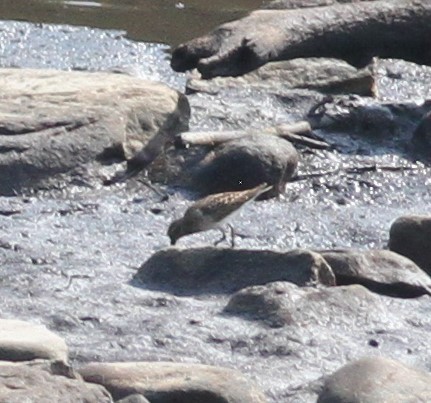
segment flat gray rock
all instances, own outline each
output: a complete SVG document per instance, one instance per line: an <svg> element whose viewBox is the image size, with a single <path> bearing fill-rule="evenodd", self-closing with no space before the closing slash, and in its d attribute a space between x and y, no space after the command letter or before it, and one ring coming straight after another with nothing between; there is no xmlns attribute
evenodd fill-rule
<svg viewBox="0 0 431 403"><path fill-rule="evenodd" d="M223 402L228 403L263 403L267 401L262 392L258 389L239 372L231 369L197 364L188 364L164 362L128 362L124 363L92 363L85 366L79 371L86 381L101 384L109 390L115 399L121 399L129 395L138 393L143 395L152 403L163 403L167 402L186 403L196 402L215 403Z"/></svg>
<svg viewBox="0 0 431 403"><path fill-rule="evenodd" d="M68 349L64 340L49 330L44 326L38 325L23 321L15 320L0 319L0 360L11 361L25 361L39 359L57 360L67 362L68 358Z"/></svg>
<svg viewBox="0 0 431 403"><path fill-rule="evenodd" d="M9 195L23 188L36 188L58 182L60 174L75 174L75 180L85 181L89 179L85 171L87 164L101 162L109 163L113 159L131 159L146 150L139 160L149 163L158 155L165 143L177 133L187 129L190 110L186 98L181 94L165 85L119 74L56 71L52 70L13 69L0 69L0 85L2 89L2 97L0 101L0 166L2 173L0 180L0 194Z"/></svg>

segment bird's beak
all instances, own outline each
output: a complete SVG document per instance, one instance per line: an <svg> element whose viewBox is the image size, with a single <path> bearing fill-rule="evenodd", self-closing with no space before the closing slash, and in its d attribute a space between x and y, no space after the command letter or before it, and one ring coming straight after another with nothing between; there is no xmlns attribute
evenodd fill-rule
<svg viewBox="0 0 431 403"><path fill-rule="evenodd" d="M176 241L176 239L174 238L170 238L171 244L171 245L175 245Z"/></svg>

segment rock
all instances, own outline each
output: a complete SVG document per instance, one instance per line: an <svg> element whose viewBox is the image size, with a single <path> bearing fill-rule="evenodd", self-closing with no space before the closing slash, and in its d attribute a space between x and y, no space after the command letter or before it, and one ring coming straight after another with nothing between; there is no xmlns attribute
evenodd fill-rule
<svg viewBox="0 0 431 403"><path fill-rule="evenodd" d="M0 166L2 173L0 180L0 194L9 195L23 188L35 188L59 183L61 174L75 175L75 179L88 180L87 165L110 162L114 159L137 159L150 163L175 134L187 129L189 114L188 102L184 96L164 85L124 75L103 73L70 72L50 70L13 69L0 69L0 83L2 90L0 136Z"/></svg>
<svg viewBox="0 0 431 403"><path fill-rule="evenodd" d="M298 163L298 153L291 143L276 136L253 134L249 136L229 141L215 148L213 153L208 154L206 158L196 167L191 176L191 182L193 187L204 194L217 193L234 190L240 190L252 188L264 182L274 186L267 196L273 196L283 192L285 184L295 174Z"/></svg>
<svg viewBox="0 0 431 403"><path fill-rule="evenodd" d="M250 286L269 283L275 281L288 281L301 286L313 284L335 285L334 276L326 262L318 254L305 250L297 250L283 253L274 251L209 248L182 249L169 248L156 253L140 267L134 278L140 286L152 289L167 289L176 294L228 293Z"/></svg>
<svg viewBox="0 0 431 403"><path fill-rule="evenodd" d="M143 395L139 394L131 394L133 395L128 395L128 396L122 399L116 401L116 403L150 403Z"/></svg>
<svg viewBox="0 0 431 403"><path fill-rule="evenodd" d="M319 252L332 269L335 275L337 285L356 284L360 284L375 292L385 295L408 298L413 297L417 297L426 294L431 295L431 278L424 272L413 262L405 257L393 252L385 250L329 250Z"/></svg>
<svg viewBox="0 0 431 403"><path fill-rule="evenodd" d="M324 93L353 93L368 96L372 96L374 92L374 80L370 68L358 69L341 60L328 58L300 58L286 61L270 62L252 72L239 77L217 77L207 80L192 77L187 81L186 90L188 94L197 92L216 93L222 88L243 87L257 87L272 92L278 93L283 90L288 89L301 88L314 89Z"/></svg>
<svg viewBox="0 0 431 403"><path fill-rule="evenodd" d="M23 364L10 364L4 363L0 368L0 402L17 403L26 402L49 403L57 402L66 403L86 402L87 403L110 403L113 401L110 395L102 386L84 382L80 379L71 379L67 377L56 375L36 366L31 366Z"/></svg>
<svg viewBox="0 0 431 403"><path fill-rule="evenodd" d="M287 282L276 282L263 285L250 287L241 290L232 296L224 310L225 313L243 316L249 319L259 320L272 327L292 326L298 328L316 326L321 327L321 332L329 329L335 320L338 326L353 329L374 322L374 323L386 321L388 313L384 304L380 301L379 297L360 285L333 287L319 289L309 288L302 288Z"/></svg>
<svg viewBox="0 0 431 403"><path fill-rule="evenodd" d="M164 362L129 362L125 363L91 363L83 367L80 372L84 379L88 382L98 383L106 387L115 399L120 399L134 393L142 394L152 403L164 403L168 402L185 403L197 402L214 403L224 402L229 403L261 403L266 402L264 395L240 373L231 369L197 364L188 364Z"/></svg>
<svg viewBox="0 0 431 403"><path fill-rule="evenodd" d="M431 275L431 216L403 216L395 220L390 229L389 249L393 251L409 258L430 275Z"/></svg>
<svg viewBox="0 0 431 403"><path fill-rule="evenodd" d="M427 402L431 401L431 374L416 370L394 360L382 357L371 357L361 359L348 364L343 367L327 378L323 389L319 395L317 403L334 403L338 402L361 403L409 402Z"/></svg>
<svg viewBox="0 0 431 403"><path fill-rule="evenodd" d="M47 329L46 327L18 320L14 320L0 319L0 360L11 361L25 361L39 359L57 360L67 362L68 358L68 349L64 340Z"/></svg>

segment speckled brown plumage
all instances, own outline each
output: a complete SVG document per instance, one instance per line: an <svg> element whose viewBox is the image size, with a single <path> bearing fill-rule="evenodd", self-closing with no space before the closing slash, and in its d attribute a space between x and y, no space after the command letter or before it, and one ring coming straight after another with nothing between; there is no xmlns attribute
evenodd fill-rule
<svg viewBox="0 0 431 403"><path fill-rule="evenodd" d="M208 196L196 202L188 208L183 217L173 222L168 229L168 235L171 241L171 244L175 244L178 239L186 235L217 228L222 229L221 226L226 219L246 204L250 202L263 193L269 190L272 187L264 183L256 187L248 190L221 193Z"/></svg>

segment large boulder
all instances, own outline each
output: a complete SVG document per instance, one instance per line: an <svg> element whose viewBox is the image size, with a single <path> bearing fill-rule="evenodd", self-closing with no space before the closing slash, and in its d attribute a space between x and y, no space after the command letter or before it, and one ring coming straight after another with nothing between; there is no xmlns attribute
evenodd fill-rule
<svg viewBox="0 0 431 403"><path fill-rule="evenodd" d="M46 359L66 362L68 359L68 349L64 340L60 337L50 331L46 327L18 320L14 320L0 319L0 360L11 361L25 361L37 359Z"/></svg>
<svg viewBox="0 0 431 403"><path fill-rule="evenodd" d="M198 364L189 364L162 362L128 362L124 363L91 363L80 369L80 373L86 381L100 384L107 388L115 399L121 399L133 394L140 394L144 396L152 403L165 403L169 402L184 403L218 403L222 402L227 403L263 403L267 401L262 392L257 388L240 373L231 369Z"/></svg>
<svg viewBox="0 0 431 403"><path fill-rule="evenodd" d="M382 357L371 357L369 358L364 358L346 365L327 378L323 389L319 395L317 403L340 403L344 402L355 403L417 402L427 402L431 401L431 374L414 369L394 360Z"/></svg>
<svg viewBox="0 0 431 403"><path fill-rule="evenodd" d="M190 110L187 100L182 94L162 84L118 74L56 71L57 70L0 69L0 85L2 89L2 97L0 101L0 168L2 172L0 180L0 194L9 195L23 188L34 188L58 182L60 174L73 173L81 180L87 180L84 165L98 161L109 162L115 159L135 159L138 155L141 165L149 164L162 150L164 145L179 132L187 129Z"/></svg>
<svg viewBox="0 0 431 403"><path fill-rule="evenodd" d="M325 261L319 254L304 250L298 250L287 252L280 252L260 250L248 250L213 248L206 248L184 249L169 248L156 253L140 267L134 278L138 285L153 289L167 289L176 294L229 293L248 286L264 284L275 281L288 281L301 286L314 284L335 285L334 275Z"/></svg>
<svg viewBox="0 0 431 403"><path fill-rule="evenodd" d="M394 221L390 229L390 233L389 248L393 251L407 257L413 261L431 276L431 216L403 216Z"/></svg>
<svg viewBox="0 0 431 403"><path fill-rule="evenodd" d="M35 403L74 403L78 402L95 403L112 403L113 401L109 393L102 386L85 382L79 377L73 378L57 374L44 365L33 365L6 363L0 363L0 401L10 403L20 403L24 402Z"/></svg>
<svg viewBox="0 0 431 403"><path fill-rule="evenodd" d="M426 294L431 295L431 278L412 261L403 256L393 252L385 250L349 250L328 250L319 252L332 269L336 278L337 285L360 284L375 292L385 295L400 297L417 297Z"/></svg>

